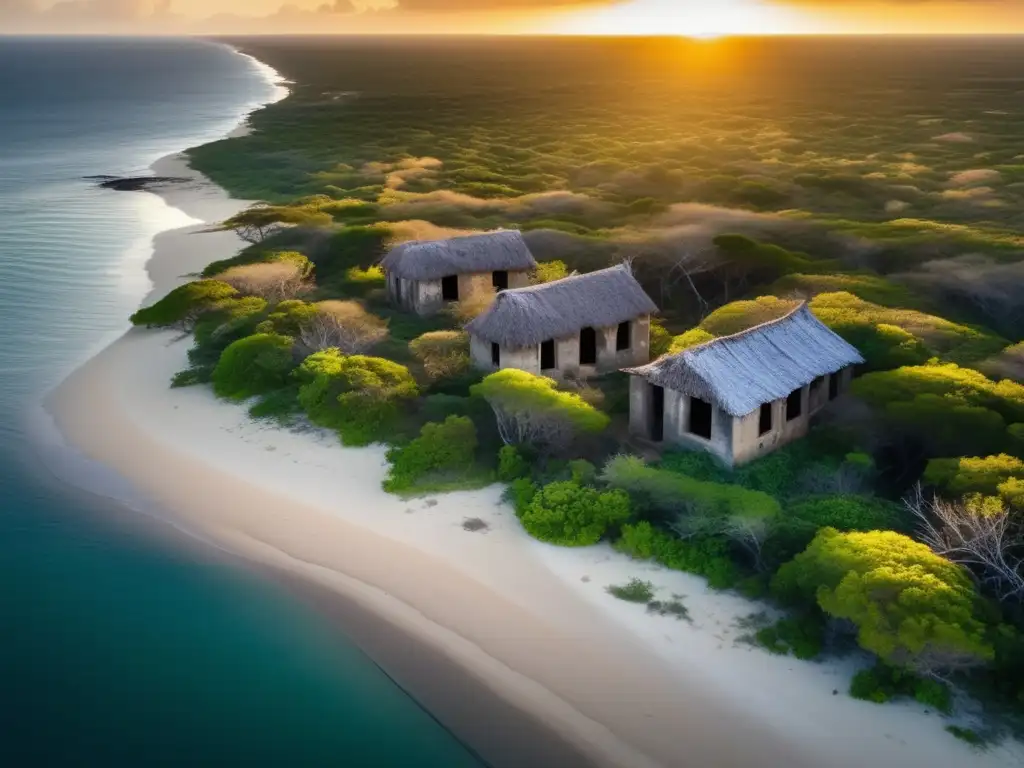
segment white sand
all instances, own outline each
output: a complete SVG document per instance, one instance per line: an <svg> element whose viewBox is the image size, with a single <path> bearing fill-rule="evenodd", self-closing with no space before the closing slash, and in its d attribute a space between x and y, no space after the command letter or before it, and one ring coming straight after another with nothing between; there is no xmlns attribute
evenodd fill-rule
<svg viewBox="0 0 1024 768"><path fill-rule="evenodd" d="M1024 752L1015 744L976 753L943 731L943 720L913 703L881 706L851 700L846 694L851 664L816 664L778 657L736 642L735 620L759 608L733 595L711 593L698 578L627 559L604 545L574 551L542 545L524 534L496 488L407 502L382 493L383 449L342 449L334 436L317 432L291 432L250 421L242 407L218 402L207 388L168 389L170 375L185 367L186 341L169 332L132 330L76 372L49 398L48 407L65 438L89 458L115 468L179 525L228 550L335 590L470 673L479 683L557 731L598 765L630 766L942 767L1021 765ZM212 260L229 256L241 245L232 233L202 233L204 224L158 235L148 270L158 297ZM242 206L173 157L154 166L156 174L195 177L195 183L162 192L167 202L203 222L221 221ZM637 576L655 583L661 596L683 594L693 622L647 615L642 607L614 599L604 589ZM517 765L503 749L500 724L475 722L451 704L433 711L448 725L497 764ZM486 532L466 532L461 523L471 516L487 521ZM402 682L417 693L416 671L405 670ZM419 689L429 698L424 676Z"/></svg>

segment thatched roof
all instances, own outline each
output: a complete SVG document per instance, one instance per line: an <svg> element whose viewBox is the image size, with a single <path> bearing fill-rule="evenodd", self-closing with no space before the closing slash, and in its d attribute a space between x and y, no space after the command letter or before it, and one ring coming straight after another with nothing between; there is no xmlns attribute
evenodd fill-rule
<svg viewBox="0 0 1024 768"><path fill-rule="evenodd" d="M517 230L500 230L494 232L461 236L435 241L414 241L401 244L392 249L380 263L384 269L402 278L412 280L436 280L450 275L499 271L521 271L534 269L537 265L521 233Z"/></svg>
<svg viewBox="0 0 1024 768"><path fill-rule="evenodd" d="M732 416L744 416L764 404L785 397L819 377L864 361L859 352L815 317L804 302L786 315L733 335L719 338L626 371L643 377L654 384L715 403Z"/></svg>
<svg viewBox="0 0 1024 768"><path fill-rule="evenodd" d="M576 275L541 285L504 291L498 294L491 307L467 325L468 332L487 341L509 347L523 347L535 345L547 340L566 337L577 333L584 327L609 327L657 311L657 307L633 276L629 267L624 264L590 273Z"/></svg>

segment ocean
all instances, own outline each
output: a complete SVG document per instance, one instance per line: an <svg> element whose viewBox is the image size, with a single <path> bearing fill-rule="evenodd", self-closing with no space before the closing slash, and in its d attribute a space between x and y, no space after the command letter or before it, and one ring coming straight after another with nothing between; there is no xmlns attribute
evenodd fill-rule
<svg viewBox="0 0 1024 768"><path fill-rule="evenodd" d="M457 768L482 764L320 615L299 603L279 585L129 524L147 502L110 473L55 448L51 434L46 440L40 402L47 390L127 328L127 317L149 288L143 268L153 234L189 222L149 194L104 192L84 176L141 174L159 157L221 137L248 111L272 98L276 87L254 61L218 44L194 40L0 39L0 427L0 766L409 766ZM75 489L82 484L101 495Z"/></svg>

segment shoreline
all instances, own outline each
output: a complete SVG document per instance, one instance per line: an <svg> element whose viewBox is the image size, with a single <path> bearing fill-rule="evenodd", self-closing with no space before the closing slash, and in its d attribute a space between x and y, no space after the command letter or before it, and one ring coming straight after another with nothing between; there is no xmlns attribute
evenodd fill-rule
<svg viewBox="0 0 1024 768"><path fill-rule="evenodd" d="M494 766L659 765L775 766L946 765L1010 765L1019 758L998 748L978 755L943 732L940 718L924 716L916 705L872 705L846 698L844 663L809 664L736 645L730 622L758 607L732 595L710 593L696 577L630 561L605 546L565 551L530 540L493 488L405 502L382 492L383 449L346 449L320 431L292 432L249 421L243 408L217 401L207 388L169 389L169 375L182 367L188 342L169 332L130 330L70 376L47 396L46 407L67 442L93 462L112 468L174 517L175 524L290 584L301 597L337 619L348 637L446 727ZM152 165L155 174L190 176L195 182L157 192L167 204L204 223L158 234L145 269L152 285L147 302L211 261L231 255L243 244L232 233L204 231L244 206L172 155ZM604 587L633 576L658 582L658 589L683 593L696 625L649 615L604 593ZM467 516L487 520L488 531L474 534L460 528Z"/></svg>

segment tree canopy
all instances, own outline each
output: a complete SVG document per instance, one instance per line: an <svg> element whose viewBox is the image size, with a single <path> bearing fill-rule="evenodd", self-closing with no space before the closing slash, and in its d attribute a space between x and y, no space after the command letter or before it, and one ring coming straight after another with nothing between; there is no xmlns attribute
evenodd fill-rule
<svg viewBox="0 0 1024 768"><path fill-rule="evenodd" d="M214 390L219 396L239 400L273 391L286 385L289 375L296 365L292 355L293 340L289 337L273 334L256 334L235 341L225 349L213 373Z"/></svg>
<svg viewBox="0 0 1024 768"><path fill-rule="evenodd" d="M218 308L226 301L238 295L237 289L226 283L216 280L197 280L178 287L151 306L140 309L129 318L134 325L155 326L181 326L189 331L201 315Z"/></svg>

